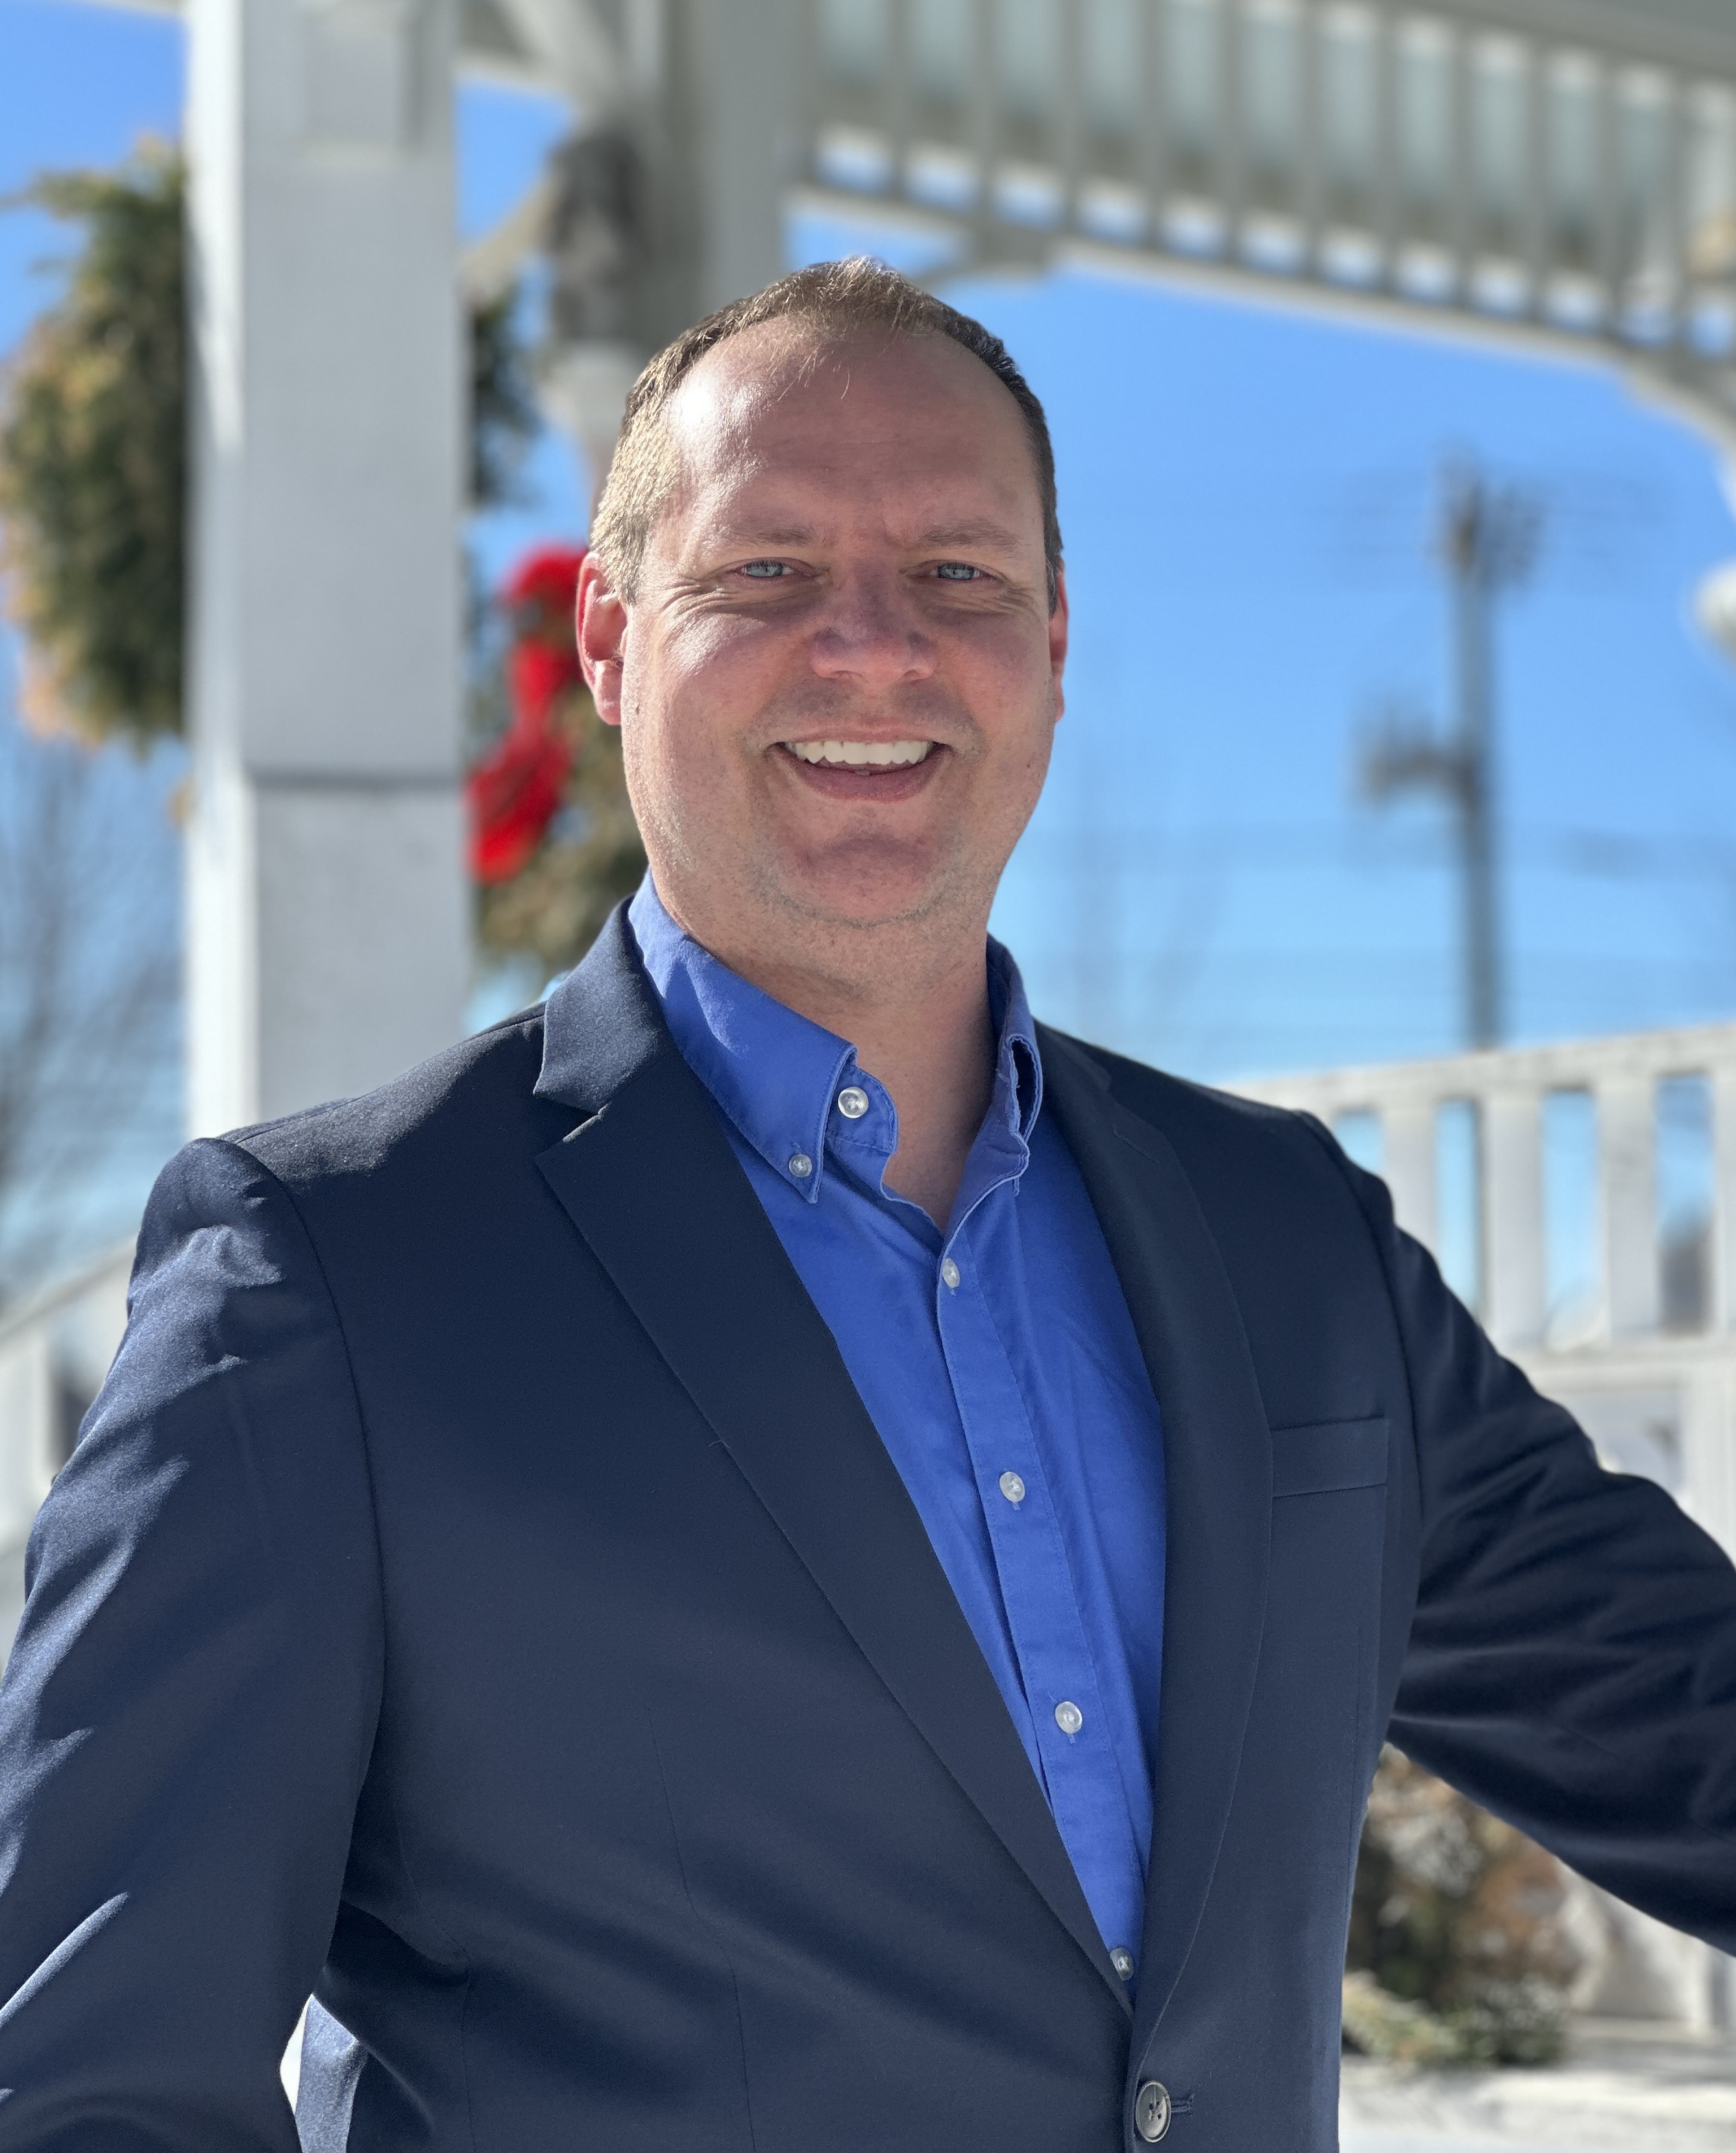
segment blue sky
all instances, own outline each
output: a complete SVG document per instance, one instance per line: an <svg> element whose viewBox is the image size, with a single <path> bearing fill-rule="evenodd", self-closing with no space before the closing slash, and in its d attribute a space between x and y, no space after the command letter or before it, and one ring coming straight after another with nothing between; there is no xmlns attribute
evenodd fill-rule
<svg viewBox="0 0 1736 2153"><path fill-rule="evenodd" d="M1502 618L1501 799L1514 1036L1531 1040L1736 1015L1736 670L1698 638L1688 608L1699 577L1736 547L1712 449L1595 364L1545 362L1072 272L1036 279L959 277L946 294L1005 335L1051 412L1077 627L1069 701L1049 791L1010 872L996 921L1022 959L1041 1011L1130 1050L1205 1076L1443 1051L1459 1036L1455 885L1442 816L1423 802L1376 812L1353 797L1357 730L1387 700L1442 710L1447 690L1446 603L1427 542L1433 483L1444 457L1470 455L1540 496L1546 533L1538 573ZM0 192L44 167L113 160L143 131L174 132L181 99L181 37L171 21L61 0L0 0ZM462 226L475 232L512 206L563 122L549 101L471 87L460 95ZM563 444L547 438L532 462L532 501L474 534L482 560L498 569L530 538L581 527L586 488ZM18 212L0 219L0 350L13 344L52 288L30 266L59 243L45 220ZM898 247L871 224L792 224L792 256ZM139 812L160 813L160 770L138 775Z"/></svg>

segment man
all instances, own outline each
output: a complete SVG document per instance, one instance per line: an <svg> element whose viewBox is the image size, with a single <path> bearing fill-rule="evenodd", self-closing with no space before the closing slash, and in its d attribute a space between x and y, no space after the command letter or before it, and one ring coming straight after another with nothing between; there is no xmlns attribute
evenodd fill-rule
<svg viewBox="0 0 1736 2153"><path fill-rule="evenodd" d="M579 646L603 717L619 725L652 878L551 1000L364 1098L190 1149L163 1176L144 1229L127 1341L35 1535L29 1603L0 1707L0 2150L229 2152L294 2144L277 2059L311 1988L298 2128L306 2146L763 2153L1105 2153L1169 2137L1189 2153L1322 2153L1335 2142L1339 1979L1361 1808L1383 1734L1663 1919L1736 1947L1736 1577L1657 1489L1601 1473L1575 1427L1494 1353L1365 1177L1311 1123L1192 1087L1032 1025L1011 959L985 939L995 883L1040 789L1060 705L1067 618L1048 440L1036 403L995 340L888 272L859 262L800 273L690 332L638 384L580 589Z"/></svg>

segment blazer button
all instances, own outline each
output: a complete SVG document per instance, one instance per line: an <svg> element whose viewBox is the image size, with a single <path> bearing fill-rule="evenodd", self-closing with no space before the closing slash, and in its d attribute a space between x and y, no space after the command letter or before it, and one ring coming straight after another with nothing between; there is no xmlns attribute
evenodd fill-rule
<svg viewBox="0 0 1736 2153"><path fill-rule="evenodd" d="M1141 2140L1153 2144L1163 2139L1169 2127L1172 2112L1171 2097L1165 2085L1153 2079L1142 2083L1137 2091L1134 2106L1134 2121Z"/></svg>

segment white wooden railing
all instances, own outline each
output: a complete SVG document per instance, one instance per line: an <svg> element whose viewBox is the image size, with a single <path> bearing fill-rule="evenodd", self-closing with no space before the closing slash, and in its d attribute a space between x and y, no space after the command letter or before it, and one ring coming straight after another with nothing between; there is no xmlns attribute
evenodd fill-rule
<svg viewBox="0 0 1736 2153"><path fill-rule="evenodd" d="M1317 1114L1388 1182L1401 1223L1437 1251L1452 1283L1543 1389L1574 1409L1613 1463L1657 1478L1736 1553L1736 1025L1723 1025L1258 1081L1236 1089Z"/></svg>

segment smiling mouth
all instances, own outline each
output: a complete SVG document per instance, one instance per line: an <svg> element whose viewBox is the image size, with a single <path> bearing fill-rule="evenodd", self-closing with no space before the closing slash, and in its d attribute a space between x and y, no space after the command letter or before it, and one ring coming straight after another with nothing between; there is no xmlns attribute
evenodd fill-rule
<svg viewBox="0 0 1736 2153"><path fill-rule="evenodd" d="M806 764L829 767L904 767L921 763L936 743L926 739L871 742L858 741L824 740L782 742L787 751Z"/></svg>

